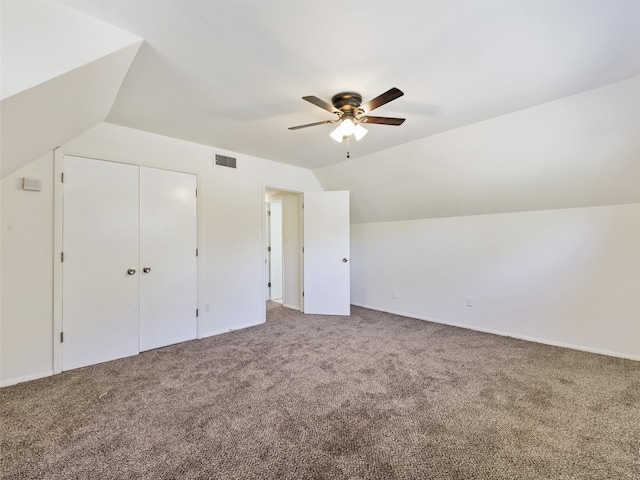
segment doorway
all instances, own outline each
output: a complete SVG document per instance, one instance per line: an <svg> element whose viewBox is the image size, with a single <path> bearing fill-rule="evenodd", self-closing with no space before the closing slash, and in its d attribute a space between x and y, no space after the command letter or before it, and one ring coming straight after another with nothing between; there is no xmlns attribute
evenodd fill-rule
<svg viewBox="0 0 640 480"><path fill-rule="evenodd" d="M268 241L267 254L269 267L268 272L269 276L268 281L268 299L277 303L282 303L283 299L283 259L282 255L283 249L282 198L279 197L267 202Z"/></svg>
<svg viewBox="0 0 640 480"><path fill-rule="evenodd" d="M266 299L281 304L286 307L301 311L303 307L302 298L302 225L301 221L302 199L302 193L286 191L267 188L265 192L265 248L266 252L265 269Z"/></svg>
<svg viewBox="0 0 640 480"><path fill-rule="evenodd" d="M271 289L269 285L271 279L282 275L282 294L281 305L308 313L327 315L350 315L350 246L349 191L331 191L295 192L266 187L264 199L264 283L265 301L277 300L278 292ZM278 229L274 237L281 236L282 247L281 260L277 260L270 250L273 229ZM272 202L281 206L281 223L270 221L269 206Z"/></svg>

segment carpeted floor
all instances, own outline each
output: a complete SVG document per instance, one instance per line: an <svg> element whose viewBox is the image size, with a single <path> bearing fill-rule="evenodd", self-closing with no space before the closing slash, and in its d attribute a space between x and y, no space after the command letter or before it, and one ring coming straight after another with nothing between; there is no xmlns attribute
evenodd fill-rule
<svg viewBox="0 0 640 480"><path fill-rule="evenodd" d="M354 307L351 317L306 316L277 305L269 305L267 324L152 351L133 357L76 370L0 390L2 479L471 479L631 479L640 480L640 363L479 333Z"/></svg>

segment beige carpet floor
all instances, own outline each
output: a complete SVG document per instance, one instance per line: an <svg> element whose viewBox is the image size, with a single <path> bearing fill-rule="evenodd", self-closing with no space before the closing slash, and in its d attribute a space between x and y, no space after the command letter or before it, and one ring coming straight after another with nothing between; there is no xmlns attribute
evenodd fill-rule
<svg viewBox="0 0 640 480"><path fill-rule="evenodd" d="M304 315L277 305L269 305L267 324L205 339L188 342L22 384L0 389L0 444L2 479L484 479L547 479L640 480L640 363L470 331L354 307L350 317Z"/></svg>

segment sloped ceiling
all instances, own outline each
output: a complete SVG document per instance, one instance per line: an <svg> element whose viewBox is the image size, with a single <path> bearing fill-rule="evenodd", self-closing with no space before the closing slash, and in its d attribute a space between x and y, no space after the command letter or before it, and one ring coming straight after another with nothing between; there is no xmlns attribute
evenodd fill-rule
<svg viewBox="0 0 640 480"><path fill-rule="evenodd" d="M310 94L328 100L339 91L356 90L367 100L395 86L406 95L376 111L378 115L407 117L405 124L399 127L371 125L369 134L362 141L351 145L352 160L444 132L617 82L640 74L640 2L633 0L513 0L281 1L277 0L235 1L165 0L157 3L139 0L59 0L65 4L146 39L122 85L108 118L109 122L309 168L319 168L345 161L346 146L330 139L331 124L290 132L287 127L334 118L327 112L300 99Z"/></svg>
<svg viewBox="0 0 640 480"><path fill-rule="evenodd" d="M407 220L513 212L640 203L640 76L599 88L431 136L345 162L338 163L313 171L326 190L351 190L351 223Z"/></svg>
<svg viewBox="0 0 640 480"><path fill-rule="evenodd" d="M3 177L104 120L111 108L122 81L141 43L142 39L65 6L42 0L2 0L2 98L0 106L1 122L1 173Z"/></svg>
<svg viewBox="0 0 640 480"><path fill-rule="evenodd" d="M640 202L640 0L445 0L398 1L174 0L2 0L2 176L103 121L312 169L325 189L349 189L352 193L352 221L368 222ZM337 91L358 90L366 101L395 85L406 95L376 110L377 115L407 117L402 127L371 125L369 134L360 142L350 144L351 159L346 159L347 146L329 139L330 124L291 132L289 126L331 119L331 114L300 99L307 94L329 100Z"/></svg>

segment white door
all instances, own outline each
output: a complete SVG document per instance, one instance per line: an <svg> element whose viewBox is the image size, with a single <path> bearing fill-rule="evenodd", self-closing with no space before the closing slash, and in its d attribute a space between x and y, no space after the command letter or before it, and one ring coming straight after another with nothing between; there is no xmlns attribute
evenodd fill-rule
<svg viewBox="0 0 640 480"><path fill-rule="evenodd" d="M270 261L270 218L269 220L270 212L269 208L271 204L267 201L265 201L265 210L264 225L265 237L264 235L265 243L264 248L265 256L264 285L266 286L265 291L265 302L271 300L270 273L271 268Z"/></svg>
<svg viewBox="0 0 640 480"><path fill-rule="evenodd" d="M138 298L139 294L138 247L138 166L64 156L63 241L63 320L62 369L67 370L131 355L138 353Z"/></svg>
<svg viewBox="0 0 640 480"><path fill-rule="evenodd" d="M350 240L349 191L304 192L304 313L346 315L350 315Z"/></svg>
<svg viewBox="0 0 640 480"><path fill-rule="evenodd" d="M149 168L140 167L140 352L196 338L197 332L197 261L196 256L197 240L196 175Z"/></svg>
<svg viewBox="0 0 640 480"><path fill-rule="evenodd" d="M270 300L282 303L283 297L283 265L282 210L282 199L270 201L269 206L270 213L269 218L270 223L269 227L270 241Z"/></svg>

